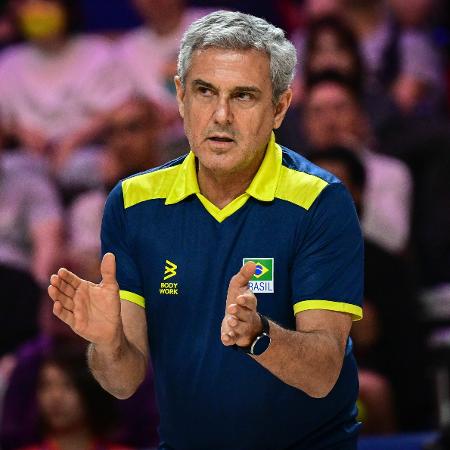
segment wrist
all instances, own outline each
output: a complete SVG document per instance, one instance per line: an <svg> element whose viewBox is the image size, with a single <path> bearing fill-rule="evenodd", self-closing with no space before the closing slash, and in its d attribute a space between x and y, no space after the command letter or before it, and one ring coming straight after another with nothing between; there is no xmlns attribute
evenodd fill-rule
<svg viewBox="0 0 450 450"><path fill-rule="evenodd" d="M123 327L119 327L115 332L109 339L103 340L96 342L92 342L91 344L94 350L98 353L106 355L119 355L126 344L126 338L123 331Z"/></svg>
<svg viewBox="0 0 450 450"><path fill-rule="evenodd" d="M259 332L254 336L252 341L246 346L236 346L236 348L246 353L254 356L258 356L265 352L270 345L271 341L270 334L270 325L268 319L264 316L259 313L258 314L261 326L257 328L259 328Z"/></svg>

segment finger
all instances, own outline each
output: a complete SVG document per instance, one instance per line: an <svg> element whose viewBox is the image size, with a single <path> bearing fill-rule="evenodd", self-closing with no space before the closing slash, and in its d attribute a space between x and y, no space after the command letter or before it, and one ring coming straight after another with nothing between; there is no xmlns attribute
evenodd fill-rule
<svg viewBox="0 0 450 450"><path fill-rule="evenodd" d="M56 302L60 302L64 308L68 310L73 311L74 307L74 304L73 299L67 296L59 290L55 286L51 285L48 288L48 293L52 300Z"/></svg>
<svg viewBox="0 0 450 450"><path fill-rule="evenodd" d="M248 293L239 295L236 299L236 303L239 305L244 307L252 311L256 311L257 307L257 300L256 296L252 293Z"/></svg>
<svg viewBox="0 0 450 450"><path fill-rule="evenodd" d="M243 306L236 304L232 304L227 307L227 313L236 317L240 320L246 322L250 322L254 313L254 311L247 308Z"/></svg>
<svg viewBox="0 0 450 450"><path fill-rule="evenodd" d="M64 281L70 285L76 290L80 285L82 281L79 277L70 271L64 268L60 268L58 271L58 276Z"/></svg>
<svg viewBox="0 0 450 450"><path fill-rule="evenodd" d="M55 301L53 308L53 311L54 315L67 324L72 328L73 328L74 324L74 317L73 313L65 309L59 301Z"/></svg>
<svg viewBox="0 0 450 450"><path fill-rule="evenodd" d="M109 284L112 283L116 283L116 268L115 255L111 253L106 253L103 257L100 268L102 277L103 283Z"/></svg>
<svg viewBox="0 0 450 450"><path fill-rule="evenodd" d="M75 294L75 289L69 284L60 277L57 275L53 274L50 279L50 282L52 286L56 287L56 288L67 296L72 298Z"/></svg>
<svg viewBox="0 0 450 450"><path fill-rule="evenodd" d="M234 316L230 316L228 319L228 324L231 329L232 330L228 333L233 333L238 339L247 335L250 331L251 325L247 322L245 322L238 319Z"/></svg>
<svg viewBox="0 0 450 450"><path fill-rule="evenodd" d="M222 343L226 346L230 346L235 344L237 339L237 338L232 331L228 333L222 333L221 335L221 339Z"/></svg>
<svg viewBox="0 0 450 450"><path fill-rule="evenodd" d="M249 261L241 267L240 271L235 275L232 278L230 282L230 287L239 288L246 287L254 274L256 270L256 265L253 261Z"/></svg>

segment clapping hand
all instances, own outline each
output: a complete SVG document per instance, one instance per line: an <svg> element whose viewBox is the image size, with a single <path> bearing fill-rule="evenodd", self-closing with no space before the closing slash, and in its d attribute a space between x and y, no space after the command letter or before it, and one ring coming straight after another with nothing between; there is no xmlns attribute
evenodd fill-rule
<svg viewBox="0 0 450 450"><path fill-rule="evenodd" d="M221 331L221 337L222 343L226 346L236 345L244 347L251 345L256 337L262 330L261 320L257 312L257 301L256 297L247 285L255 272L257 265L253 262L247 262L240 270L237 274L232 277L229 284L226 303L225 316L222 322Z"/></svg>

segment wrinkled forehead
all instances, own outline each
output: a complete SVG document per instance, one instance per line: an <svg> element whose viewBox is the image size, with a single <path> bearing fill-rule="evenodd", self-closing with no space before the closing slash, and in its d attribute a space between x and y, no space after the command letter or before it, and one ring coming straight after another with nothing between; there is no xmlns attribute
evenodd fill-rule
<svg viewBox="0 0 450 450"><path fill-rule="evenodd" d="M234 85L239 86L256 85L261 88L271 88L270 65L270 61L269 57L265 52L254 49L228 49L211 47L194 50L192 54L191 63L187 71L186 82L191 82L200 79L212 84L225 85L229 86Z"/></svg>

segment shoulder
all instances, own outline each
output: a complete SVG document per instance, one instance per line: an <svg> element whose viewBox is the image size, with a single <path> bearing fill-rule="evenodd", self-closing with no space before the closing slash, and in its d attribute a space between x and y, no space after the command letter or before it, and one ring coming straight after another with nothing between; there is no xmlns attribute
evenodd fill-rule
<svg viewBox="0 0 450 450"><path fill-rule="evenodd" d="M70 49L68 50L75 61L76 60L79 64L79 60L83 61L83 64L88 64L89 68L102 63L106 60L109 60L112 56L113 45L105 37L88 34L82 34L76 36L71 39Z"/></svg>
<svg viewBox="0 0 450 450"><path fill-rule="evenodd" d="M93 49L98 50L103 50L107 51L112 46L109 40L102 36L91 34L80 34L72 38L72 45L77 48L85 50Z"/></svg>
<svg viewBox="0 0 450 450"><path fill-rule="evenodd" d="M162 199L167 197L174 183L180 167L187 155L183 155L158 167L133 175L121 181L111 192L110 196L116 196L120 195L125 209L147 200Z"/></svg>
<svg viewBox="0 0 450 450"><path fill-rule="evenodd" d="M150 33L148 29L144 27L139 27L126 33L115 42L114 45L115 49L120 53L126 53L135 51L136 47L139 47L146 44L150 41Z"/></svg>
<svg viewBox="0 0 450 450"><path fill-rule="evenodd" d="M287 201L308 210L318 199L321 194L328 186L336 185L343 186L339 179L330 173L309 161L304 157L282 146L282 164L280 176L275 196L280 199Z"/></svg>
<svg viewBox="0 0 450 450"><path fill-rule="evenodd" d="M364 156L364 160L367 166L368 172L374 172L381 175L387 179L396 179L400 181L399 179L404 180L405 178L409 179L411 177L409 168L404 162L394 157L373 152L367 152Z"/></svg>

